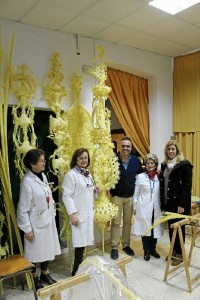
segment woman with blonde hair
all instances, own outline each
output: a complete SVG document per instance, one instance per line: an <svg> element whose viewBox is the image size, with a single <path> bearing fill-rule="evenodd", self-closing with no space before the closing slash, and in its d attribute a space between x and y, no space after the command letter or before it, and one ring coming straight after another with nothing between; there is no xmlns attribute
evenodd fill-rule
<svg viewBox="0 0 200 300"><path fill-rule="evenodd" d="M176 140L171 140L166 143L165 147L164 152L165 159L161 165L160 185L161 191L161 202L162 210L186 215L190 215L191 205L192 176L192 169L193 167L189 161L185 159L183 154ZM176 266L182 262L182 253L179 238L177 235L174 246L172 265ZM181 219L173 219L168 221L169 237L171 242L173 232L173 228L170 227L172 223L179 221ZM181 226L183 237L185 243L185 226Z"/></svg>
<svg viewBox="0 0 200 300"><path fill-rule="evenodd" d="M136 179L135 190L133 198L134 205L135 219L133 231L134 234L142 236L142 241L144 252L144 259L149 262L150 258L150 255L158 259L160 256L156 250L157 238L160 238L162 236L164 229L163 224L160 224L150 231L146 232L152 225L155 221L159 219L161 215L160 198L160 192L159 171L157 170L158 162L158 157L154 154L147 154L144 159L145 172L138 175Z"/></svg>

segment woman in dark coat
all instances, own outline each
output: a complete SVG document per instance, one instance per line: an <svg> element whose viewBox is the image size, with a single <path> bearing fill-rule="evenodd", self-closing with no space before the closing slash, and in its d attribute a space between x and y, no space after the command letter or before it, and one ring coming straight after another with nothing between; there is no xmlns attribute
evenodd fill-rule
<svg viewBox="0 0 200 300"><path fill-rule="evenodd" d="M186 215L190 215L191 205L192 177L192 169L193 167L189 161L185 159L176 140L171 140L166 143L164 151L165 157L164 161L161 165L160 183L161 193L161 206L162 210ZM179 238L177 234L175 241L173 252L173 258L172 265L176 266L181 263L182 259L182 253ZM180 219L173 219L168 221L169 237L171 242L173 232L173 228L170 228L170 224L180 221ZM184 243L185 241L185 226L181 226Z"/></svg>

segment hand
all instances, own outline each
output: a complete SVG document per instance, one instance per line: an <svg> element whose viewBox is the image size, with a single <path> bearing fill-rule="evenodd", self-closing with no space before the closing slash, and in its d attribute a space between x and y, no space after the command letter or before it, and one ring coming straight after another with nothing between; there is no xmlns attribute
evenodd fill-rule
<svg viewBox="0 0 200 300"><path fill-rule="evenodd" d="M133 213L131 220L131 224L134 224L135 220L135 215Z"/></svg>
<svg viewBox="0 0 200 300"><path fill-rule="evenodd" d="M106 227L107 227L107 231L110 231L111 229L111 221L108 221Z"/></svg>
<svg viewBox="0 0 200 300"><path fill-rule="evenodd" d="M75 213L73 214L71 214L70 217L72 225L77 226L79 225L79 221L78 218Z"/></svg>
<svg viewBox="0 0 200 300"><path fill-rule="evenodd" d="M178 207L178 210L177 210L179 214L183 214L184 212L184 208L182 207Z"/></svg>
<svg viewBox="0 0 200 300"><path fill-rule="evenodd" d="M32 241L33 239L33 232L32 231L30 232L25 234L25 238L29 241Z"/></svg>
<svg viewBox="0 0 200 300"><path fill-rule="evenodd" d="M101 191L100 187L95 187L95 191L98 195Z"/></svg>

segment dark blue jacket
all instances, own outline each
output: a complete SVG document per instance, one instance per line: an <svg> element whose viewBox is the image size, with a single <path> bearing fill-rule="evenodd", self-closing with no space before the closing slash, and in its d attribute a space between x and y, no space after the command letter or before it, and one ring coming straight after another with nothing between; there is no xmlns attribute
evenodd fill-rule
<svg viewBox="0 0 200 300"><path fill-rule="evenodd" d="M111 189L110 194L112 195L110 196L115 196L127 198L133 196L135 187L135 180L136 174L140 173L144 171L142 168L139 158L132 154L131 153L131 158L130 158L127 170L123 167L122 162L119 155L118 156L119 161L120 165L119 168L120 174L120 178L114 189Z"/></svg>

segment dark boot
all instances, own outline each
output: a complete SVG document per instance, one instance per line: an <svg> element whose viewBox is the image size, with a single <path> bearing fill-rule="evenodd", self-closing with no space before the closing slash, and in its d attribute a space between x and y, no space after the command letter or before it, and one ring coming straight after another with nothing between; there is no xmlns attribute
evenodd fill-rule
<svg viewBox="0 0 200 300"><path fill-rule="evenodd" d="M78 247L76 248L75 249L75 253L73 270L72 271L71 276L75 276L76 273L78 269L80 264L81 264L83 260L83 256L84 248L86 247Z"/></svg>
<svg viewBox="0 0 200 300"><path fill-rule="evenodd" d="M149 261L150 259L150 252L149 251L145 251L144 254L144 260Z"/></svg>
<svg viewBox="0 0 200 300"><path fill-rule="evenodd" d="M71 275L71 276L75 276L76 273L79 267L79 263L75 260L74 259L74 264L73 269Z"/></svg>
<svg viewBox="0 0 200 300"><path fill-rule="evenodd" d="M183 262L183 258L182 254L176 254L176 256L173 260L171 264L172 266L176 266L182 263Z"/></svg>
<svg viewBox="0 0 200 300"><path fill-rule="evenodd" d="M41 273L40 278L41 282L42 280L43 282L48 284L49 285L56 283L57 281L52 278L49 273L45 274Z"/></svg>
<svg viewBox="0 0 200 300"><path fill-rule="evenodd" d="M40 277L33 277L34 282L36 291L39 289L43 288L44 287L41 282L39 278Z"/></svg>
<svg viewBox="0 0 200 300"><path fill-rule="evenodd" d="M160 256L158 252L157 253L156 249L152 250L151 250L150 254L154 257L158 259L160 258Z"/></svg>

